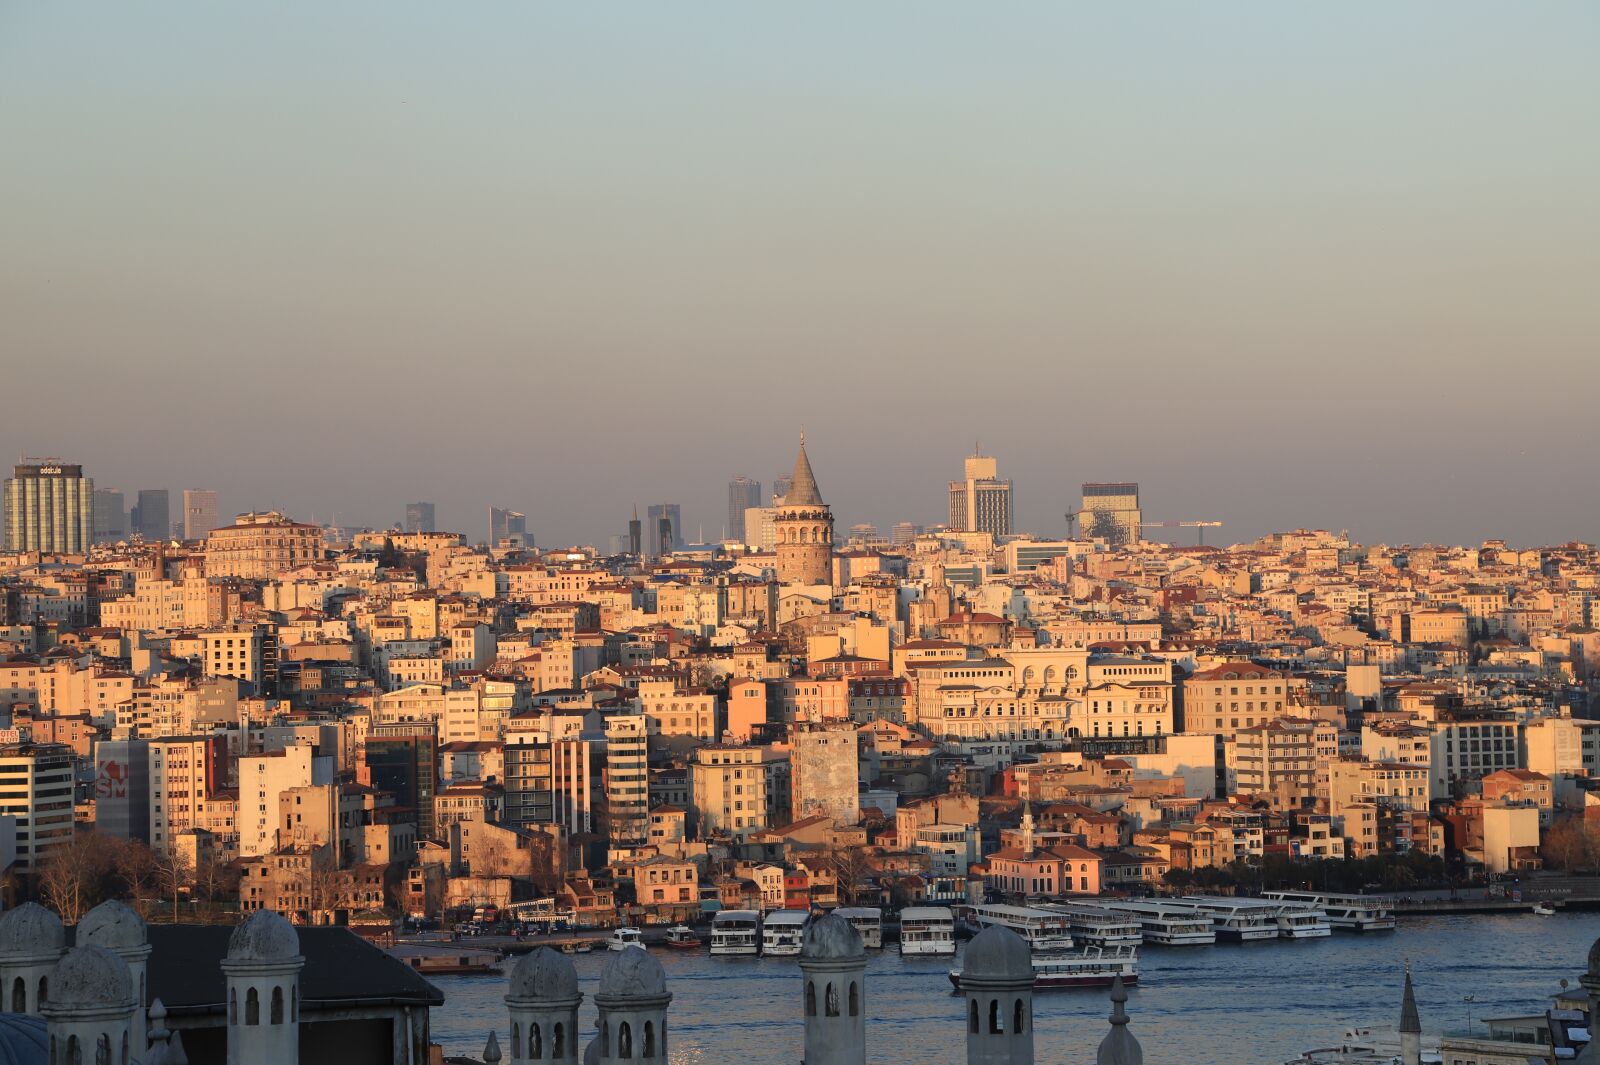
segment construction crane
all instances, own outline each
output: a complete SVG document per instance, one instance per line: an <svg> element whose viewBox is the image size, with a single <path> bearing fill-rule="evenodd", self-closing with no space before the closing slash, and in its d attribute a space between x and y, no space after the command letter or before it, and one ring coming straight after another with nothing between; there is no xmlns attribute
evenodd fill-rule
<svg viewBox="0 0 1600 1065"><path fill-rule="evenodd" d="M1199 546L1204 546L1204 529L1209 528L1219 528L1223 526L1222 521L1140 521L1141 530L1151 528L1196 528ZM1064 515L1068 525L1068 539L1077 539L1077 524L1086 515L1093 517L1092 511L1079 510L1068 512Z"/></svg>
<svg viewBox="0 0 1600 1065"><path fill-rule="evenodd" d="M1142 521L1140 529L1155 528L1196 528L1199 546L1204 546L1204 529L1209 528L1220 528L1224 524L1220 521L1162 521L1156 522Z"/></svg>

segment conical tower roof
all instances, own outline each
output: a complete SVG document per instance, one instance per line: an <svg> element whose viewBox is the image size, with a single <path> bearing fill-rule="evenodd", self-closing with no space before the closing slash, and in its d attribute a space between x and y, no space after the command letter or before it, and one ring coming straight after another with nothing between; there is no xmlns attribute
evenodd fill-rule
<svg viewBox="0 0 1600 1065"><path fill-rule="evenodd" d="M1404 986L1401 1018L1398 1031L1402 1033L1421 1033L1420 1021L1414 994L1409 964L1406 969Z"/></svg>
<svg viewBox="0 0 1600 1065"><path fill-rule="evenodd" d="M806 451L803 432L790 487L784 499L784 505L798 505L821 506L823 502Z"/></svg>

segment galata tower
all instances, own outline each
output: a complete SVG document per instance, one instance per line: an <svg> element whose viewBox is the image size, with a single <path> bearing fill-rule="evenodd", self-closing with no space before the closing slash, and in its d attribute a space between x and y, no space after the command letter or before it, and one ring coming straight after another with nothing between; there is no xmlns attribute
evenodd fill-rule
<svg viewBox="0 0 1600 1065"><path fill-rule="evenodd" d="M803 433L789 491L778 506L774 521L776 540L778 578L780 583L815 586L832 584L833 517L822 499L807 455Z"/></svg>

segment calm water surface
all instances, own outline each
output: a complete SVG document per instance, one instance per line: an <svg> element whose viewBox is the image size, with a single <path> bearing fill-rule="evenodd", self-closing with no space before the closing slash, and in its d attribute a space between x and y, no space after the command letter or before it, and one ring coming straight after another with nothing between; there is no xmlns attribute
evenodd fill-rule
<svg viewBox="0 0 1600 1065"><path fill-rule="evenodd" d="M1600 913L1550 916L1464 916L1406 919L1396 932L1364 936L1336 933L1325 940L1143 949L1140 986L1130 992L1129 1009L1149 1065L1278 1065L1311 1047L1335 1044L1347 1025L1397 1022L1403 959L1411 959L1423 1026L1428 1031L1466 1027L1465 995L1474 995L1473 1017L1543 1010L1563 977L1574 983L1600 930ZM799 971L795 958L729 958L657 950L674 997L669 1015L673 1065L743 1062L759 1065L795 1065L802 1050ZM949 958L902 958L892 946L871 954L867 971L868 1061L958 1063L965 1060L963 1014L946 976ZM1087 1065L1106 1030L1109 1005L1104 989L1042 993L1035 997L1037 1059L1041 1065ZM506 1048L508 1023L501 976L434 977L447 1002L433 1014L432 1033L448 1054L479 1054L492 1027ZM593 993L606 953L575 956L585 998L580 1020L586 1028L594 1023Z"/></svg>

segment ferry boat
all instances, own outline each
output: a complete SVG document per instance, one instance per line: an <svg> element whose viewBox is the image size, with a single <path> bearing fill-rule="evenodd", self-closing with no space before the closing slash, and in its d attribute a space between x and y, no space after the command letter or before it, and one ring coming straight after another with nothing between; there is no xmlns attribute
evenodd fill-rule
<svg viewBox="0 0 1600 1065"><path fill-rule="evenodd" d="M1058 910L1005 904L982 904L971 907L966 920L975 932L994 925L1001 925L1009 928L1028 941L1033 951L1054 951L1070 949L1073 945L1068 916Z"/></svg>
<svg viewBox="0 0 1600 1065"><path fill-rule="evenodd" d="M1329 923L1334 930L1360 932L1393 930L1396 925L1393 899L1386 896L1377 896L1286 890L1275 890L1262 893L1264 898L1280 901L1306 903L1321 907L1326 912Z"/></svg>
<svg viewBox="0 0 1600 1065"><path fill-rule="evenodd" d="M803 931L810 914L808 910L786 909L768 912L762 921L761 952L764 956L795 956L801 953Z"/></svg>
<svg viewBox="0 0 1600 1065"><path fill-rule="evenodd" d="M1281 905L1257 899L1207 896L1186 896L1178 900L1175 904L1191 906L1196 912L1210 917L1217 940L1239 942L1279 939L1280 934L1277 916Z"/></svg>
<svg viewBox="0 0 1600 1065"><path fill-rule="evenodd" d="M637 946L644 947L642 933L639 929L631 927L619 927L613 931L607 941L607 948L611 951L621 951L630 946Z"/></svg>
<svg viewBox="0 0 1600 1065"><path fill-rule="evenodd" d="M1298 903L1287 903L1278 910L1277 917L1278 932L1281 938L1290 939L1318 938L1330 936L1332 928L1325 910L1318 906Z"/></svg>
<svg viewBox="0 0 1600 1065"><path fill-rule="evenodd" d="M1091 903L1050 904L1047 908L1064 912L1068 916L1070 934L1077 944L1107 947L1141 945L1143 941L1140 923L1128 915Z"/></svg>
<svg viewBox="0 0 1600 1065"><path fill-rule="evenodd" d="M759 953L761 918L759 912L751 910L725 910L714 914L709 952L713 955L755 955Z"/></svg>
<svg viewBox="0 0 1600 1065"><path fill-rule="evenodd" d="M698 950L701 945L701 940L691 929L683 925L676 925L668 930L665 939L665 944L669 949L682 950Z"/></svg>
<svg viewBox="0 0 1600 1065"><path fill-rule="evenodd" d="M950 909L942 907L910 907L901 911L900 922L899 948L902 955L948 955L956 953L954 917Z"/></svg>
<svg viewBox="0 0 1600 1065"><path fill-rule="evenodd" d="M1217 939L1210 916L1197 912L1194 908L1169 902L1112 900L1105 903L1109 908L1126 914L1139 922L1144 943L1167 946L1212 944Z"/></svg>
<svg viewBox="0 0 1600 1065"><path fill-rule="evenodd" d="M1079 949L1035 953L1032 958L1035 990L1046 990L1109 986L1118 975L1130 986L1138 981L1137 947L1124 945L1108 948L1093 946ZM960 970L949 970L950 980L957 990L961 989Z"/></svg>
<svg viewBox="0 0 1600 1065"><path fill-rule="evenodd" d="M862 938L865 949L881 949L883 944L882 933L882 910L876 907L846 907L836 909L834 913L846 919Z"/></svg>

